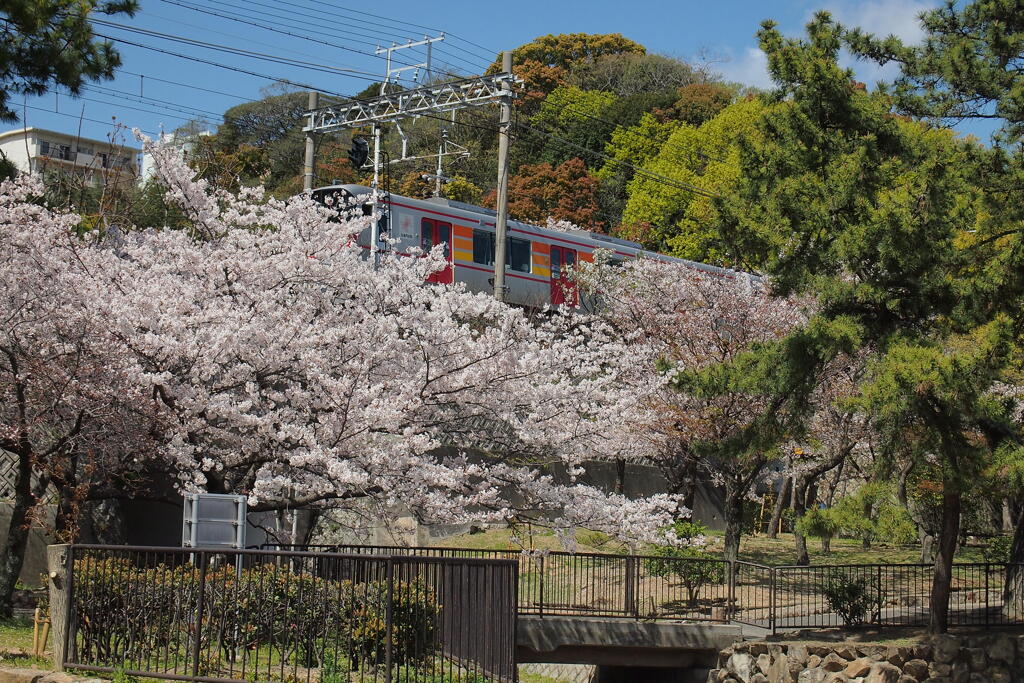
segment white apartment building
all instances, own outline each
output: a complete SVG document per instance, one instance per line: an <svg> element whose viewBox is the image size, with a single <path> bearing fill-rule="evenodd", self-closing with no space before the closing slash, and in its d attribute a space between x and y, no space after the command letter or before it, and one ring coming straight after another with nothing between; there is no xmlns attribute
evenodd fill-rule
<svg viewBox="0 0 1024 683"><path fill-rule="evenodd" d="M160 136L159 141L175 150L179 158L186 159L193 151L199 138L213 135L212 131L207 130L194 133L164 133ZM153 177L155 170L152 154L144 151L141 158L141 172L139 178L140 183L145 183Z"/></svg>
<svg viewBox="0 0 1024 683"><path fill-rule="evenodd" d="M136 183L139 176L138 158L141 151L135 148L34 127L28 127L0 133L0 150L21 171L41 172L54 171L74 174L84 179L87 184L95 187Z"/></svg>

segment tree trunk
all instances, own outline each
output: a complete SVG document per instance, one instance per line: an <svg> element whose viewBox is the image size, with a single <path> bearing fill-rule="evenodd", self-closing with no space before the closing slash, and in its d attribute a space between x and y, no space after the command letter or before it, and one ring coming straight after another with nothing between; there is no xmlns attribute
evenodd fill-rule
<svg viewBox="0 0 1024 683"><path fill-rule="evenodd" d="M796 521L806 512L806 501L808 481L805 475L794 479L791 503L794 525L793 531L796 555L795 564L801 566L808 566L810 563L806 537L797 530Z"/></svg>
<svg viewBox="0 0 1024 683"><path fill-rule="evenodd" d="M13 593L22 568L29 537L28 514L35 502L32 496L31 485L31 469L30 460L27 454L17 455L18 460L15 471L13 504L7 536L0 559L0 618L10 618L13 612Z"/></svg>
<svg viewBox="0 0 1024 683"><path fill-rule="evenodd" d="M1022 610L1024 598L1024 565L1020 564L1024 562L1024 515L1019 515L1015 527L1010 556L1010 563L1007 565L1003 597L1003 611L1005 615L1014 619L1019 618Z"/></svg>
<svg viewBox="0 0 1024 683"><path fill-rule="evenodd" d="M922 564L932 563L935 559L935 549L934 551L935 540L934 536L921 529L919 532L919 539L921 546L921 551L919 561Z"/></svg>
<svg viewBox="0 0 1024 683"><path fill-rule="evenodd" d="M783 511L787 503L792 485L792 477L787 477L783 483L774 506L773 512L767 532L768 537L773 539L777 537Z"/></svg>
<svg viewBox="0 0 1024 683"><path fill-rule="evenodd" d="M934 567L933 581L929 607L930 615L928 629L929 634L937 634L946 633L948 626L948 614L952 575L952 566L957 544L960 523L961 503L960 493L950 482L946 482L942 498L942 525Z"/></svg>
<svg viewBox="0 0 1024 683"><path fill-rule="evenodd" d="M625 490L626 466L626 461L620 458L616 460L616 477L615 492L619 494L624 494Z"/></svg>
<svg viewBox="0 0 1024 683"><path fill-rule="evenodd" d="M729 562L738 560L742 529L743 513L743 492L731 481L726 483L725 500L725 538L724 559Z"/></svg>
<svg viewBox="0 0 1024 683"><path fill-rule="evenodd" d="M827 536L821 537L821 543L822 551L825 555L831 552L830 548L830 544L833 537Z"/></svg>
<svg viewBox="0 0 1024 683"><path fill-rule="evenodd" d="M1002 499L1001 512L1001 530L1005 533L1012 533L1016 534L1016 530L1019 526L1019 520L1015 522L1012 508L1011 507L1011 501L1007 498Z"/></svg>

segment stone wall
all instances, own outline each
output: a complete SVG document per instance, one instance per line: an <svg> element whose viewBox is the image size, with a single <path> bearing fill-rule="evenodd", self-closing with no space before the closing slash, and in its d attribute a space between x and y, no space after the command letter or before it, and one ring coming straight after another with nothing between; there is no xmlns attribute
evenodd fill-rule
<svg viewBox="0 0 1024 683"><path fill-rule="evenodd" d="M753 641L738 643L720 653L719 668L710 672L707 683L847 683L997 683L1024 682L1024 635L1003 633L938 636L923 638L909 644L896 644L849 642L827 643Z"/></svg>

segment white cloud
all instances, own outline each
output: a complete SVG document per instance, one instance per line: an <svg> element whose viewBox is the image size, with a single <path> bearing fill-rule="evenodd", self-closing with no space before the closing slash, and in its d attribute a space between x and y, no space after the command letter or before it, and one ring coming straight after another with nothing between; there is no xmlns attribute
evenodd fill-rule
<svg viewBox="0 0 1024 683"><path fill-rule="evenodd" d="M937 0L827 0L813 11L823 9L831 12L835 20L847 27L859 27L865 31L880 37L895 35L907 44L920 43L925 36L919 20L920 13L939 6ZM724 60L714 65L726 80L765 89L774 87L767 70L767 56L758 47L747 47L738 55L728 48L719 48L724 54ZM870 86L880 81L890 81L899 75L898 65L890 64L883 67L871 62L855 59L844 49L840 56L840 65L853 69L857 78ZM785 31L786 35L797 37L806 37L803 27L813 16L812 10L796 31Z"/></svg>
<svg viewBox="0 0 1024 683"><path fill-rule="evenodd" d="M919 18L920 14L936 6L935 0L870 0L863 2L852 0L841 0L825 6L837 21L849 28L857 27L877 37L894 35L907 44L920 43L925 36ZM853 70L857 79L871 86L880 81L891 81L899 75L898 65L892 64L881 66L873 62L855 59L844 50L840 58L840 64Z"/></svg>
<svg viewBox="0 0 1024 683"><path fill-rule="evenodd" d="M715 65L716 70L720 72L725 80L764 89L771 88L773 84L769 76L767 65L767 57L759 48L749 47L738 57L728 56L724 62Z"/></svg>
<svg viewBox="0 0 1024 683"><path fill-rule="evenodd" d="M924 0L869 0L865 3L854 0L827 3L822 9L830 11L835 19L847 27L858 27L879 37L894 35L906 43L918 43L923 39L924 33L918 17L923 12L936 6L936 2Z"/></svg>

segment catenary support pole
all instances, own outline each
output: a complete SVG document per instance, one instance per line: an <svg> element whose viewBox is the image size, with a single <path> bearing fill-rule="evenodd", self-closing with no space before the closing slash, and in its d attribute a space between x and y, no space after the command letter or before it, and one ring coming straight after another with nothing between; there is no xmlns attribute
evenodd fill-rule
<svg viewBox="0 0 1024 683"><path fill-rule="evenodd" d="M497 193L497 213L495 234L494 281L494 295L496 300L505 301L505 275L508 207L509 131L511 123L511 83L506 81L503 88L505 92L500 105ZM502 61L502 71L507 74L512 71L512 52L504 51Z"/></svg>
<svg viewBox="0 0 1024 683"><path fill-rule="evenodd" d="M380 235L379 230L382 213L379 188L380 182L381 148L381 127L378 123L373 125L374 144L374 172L372 186L371 238L370 251L370 256L375 269L379 266L379 241Z"/></svg>
<svg viewBox="0 0 1024 683"><path fill-rule="evenodd" d="M315 170L315 153L314 132L311 130L306 133L305 148L303 189L308 192L313 189ZM319 97L318 92L312 91L308 95L308 108L311 112L318 108L319 104ZM310 113L310 127L314 122L314 116Z"/></svg>

